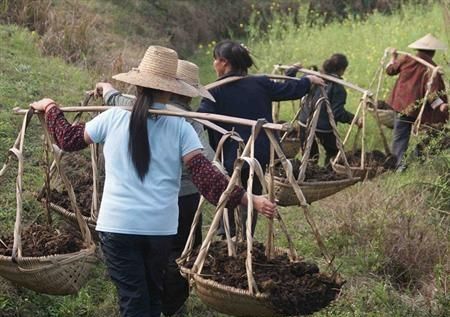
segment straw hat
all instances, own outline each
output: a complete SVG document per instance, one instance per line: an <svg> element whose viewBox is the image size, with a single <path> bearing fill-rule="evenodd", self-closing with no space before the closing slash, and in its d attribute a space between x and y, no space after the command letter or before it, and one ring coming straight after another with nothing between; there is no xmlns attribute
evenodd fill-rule
<svg viewBox="0 0 450 317"><path fill-rule="evenodd" d="M431 34L430 34L425 35L425 36L410 44L408 47L411 48L419 50L446 50L447 48L446 44L445 44L436 38Z"/></svg>
<svg viewBox="0 0 450 317"><path fill-rule="evenodd" d="M198 90L176 77L177 70L178 56L174 50L165 47L157 46L150 46L147 50L138 68L134 68L130 71L126 73L121 73L113 76L114 79L134 85L161 90L175 93L181 95L191 97L195 97L199 95Z"/></svg>
<svg viewBox="0 0 450 317"><path fill-rule="evenodd" d="M188 61L184 60L178 60L177 78L182 80L192 86L196 88L199 94L199 95L212 101L215 101L214 97L200 84L199 73L199 69L197 65Z"/></svg>

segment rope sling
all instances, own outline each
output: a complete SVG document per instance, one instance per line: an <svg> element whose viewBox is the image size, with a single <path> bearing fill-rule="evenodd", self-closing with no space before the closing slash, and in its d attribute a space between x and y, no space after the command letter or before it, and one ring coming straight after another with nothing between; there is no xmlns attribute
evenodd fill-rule
<svg viewBox="0 0 450 317"><path fill-rule="evenodd" d="M10 149L5 163L0 171L0 178L4 176L11 162L13 156L17 158L18 164L18 172L16 180L16 218L14 228L14 240L11 256L0 256L0 275L5 278L19 285L33 290L37 292L55 295L62 295L75 294L87 282L88 276L96 261L95 248L89 229L78 208L74 208L77 221L83 242L83 248L76 252L65 254L57 254L45 256L23 256L22 251L22 231L23 195L24 157L25 133L34 113L33 109L29 109L25 114L20 132L12 148ZM73 188L61 172L58 155L55 149L48 145L52 144L45 125L43 125L45 140L46 157L48 158L47 152L49 147L55 159L55 164L62 178L71 198L75 197ZM46 215L47 223L50 224L50 215L48 204L44 204L46 208ZM47 158L46 186L48 190L49 171ZM41 112L38 116L41 123L45 120Z"/></svg>

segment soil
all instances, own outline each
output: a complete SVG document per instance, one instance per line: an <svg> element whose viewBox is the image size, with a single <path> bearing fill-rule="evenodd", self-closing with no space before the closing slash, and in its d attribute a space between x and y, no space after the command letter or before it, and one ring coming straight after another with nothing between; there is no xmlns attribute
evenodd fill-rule
<svg viewBox="0 0 450 317"><path fill-rule="evenodd" d="M346 175L337 174L332 170L325 167L322 167L316 164L309 163L306 169L305 178L305 182L331 181L338 180L347 179ZM297 177L300 169L300 161L296 159L291 159L290 161L292 165L294 177ZM286 174L280 162L275 165L275 176L285 178Z"/></svg>
<svg viewBox="0 0 450 317"><path fill-rule="evenodd" d="M269 294L269 299L273 306L281 313L287 315L304 315L311 314L327 306L337 297L344 282L320 272L318 267L315 263L307 262L291 262L286 254L277 256L271 260L266 259L264 245L255 241L252 252L253 268L254 277L260 292ZM248 286L245 266L246 250L246 242L237 243L237 258L229 257L225 241L217 241L212 243L201 274L221 284L247 290ZM196 259L194 255L186 266L191 268Z"/></svg>
<svg viewBox="0 0 450 317"><path fill-rule="evenodd" d="M26 257L35 257L59 254L66 254L76 252L84 248L84 244L79 233L69 229L54 229L49 226L36 224L34 224L24 228L21 235L22 247L22 255ZM12 251L14 238L12 236L2 236L0 244L0 255L7 256L12 256ZM8 247L6 249L4 244Z"/></svg>
<svg viewBox="0 0 450 317"><path fill-rule="evenodd" d="M396 160L394 156L390 155L385 155L383 152L376 150L365 153L365 167L378 168L380 167L386 170L395 169L396 167ZM361 151L357 150L356 152L350 153L346 153L346 157L348 162L351 167L361 167ZM342 160L339 162L342 164Z"/></svg>
<svg viewBox="0 0 450 317"><path fill-rule="evenodd" d="M92 168L90 159L81 153L70 153L63 157L62 166L73 186L78 205L82 214L88 218L91 214L91 209L93 190ZM57 184L51 188L50 201L57 205L62 207L70 211L71 209L67 190L64 187L60 179ZM99 187L98 192L100 200L103 192L104 176L103 168L99 167Z"/></svg>

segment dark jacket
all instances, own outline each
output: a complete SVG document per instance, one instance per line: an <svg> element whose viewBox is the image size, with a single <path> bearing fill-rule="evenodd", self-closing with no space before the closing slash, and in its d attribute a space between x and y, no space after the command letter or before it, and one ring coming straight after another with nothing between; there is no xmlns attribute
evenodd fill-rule
<svg viewBox="0 0 450 317"><path fill-rule="evenodd" d="M336 122L347 123L351 123L354 117L354 115L346 110L345 106L347 95L345 88L340 84L332 82L327 82L327 86L325 88L326 93L330 102L334 118ZM317 88L312 92L313 96L311 102L303 104L299 119L302 125L306 126L309 117L310 117L314 105L321 96L320 89ZM332 128L329 122L329 117L323 102L320 112L317 127L320 132L331 132ZM327 74L339 78L339 76L332 74Z"/></svg>
<svg viewBox="0 0 450 317"><path fill-rule="evenodd" d="M210 92L216 100L216 103L206 99L202 99L199 109L200 112L212 113L254 120L261 118L265 118L268 122L272 122L272 101L278 101L298 99L302 97L309 92L311 85L309 79L305 78L298 80L290 80L283 82L275 82L271 80L266 76L248 76L239 80L211 89ZM269 161L270 142L265 134L262 130L255 142L255 156L260 163L263 169ZM230 174L233 170L233 165L237 155L238 144L234 141L229 141L224 146L224 161L225 167ZM248 140L251 133L251 127L231 124L217 123L227 130L234 130L242 137L244 141ZM209 130L211 146L215 149L222 135L214 131ZM218 79L238 75L232 73Z"/></svg>

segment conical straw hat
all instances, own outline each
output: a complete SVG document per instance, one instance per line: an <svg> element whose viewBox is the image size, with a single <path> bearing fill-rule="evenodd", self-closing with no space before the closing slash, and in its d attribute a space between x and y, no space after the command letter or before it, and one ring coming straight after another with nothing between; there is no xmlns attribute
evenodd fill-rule
<svg viewBox="0 0 450 317"><path fill-rule="evenodd" d="M447 48L446 44L442 42L436 38L431 34L430 34L425 35L425 36L410 44L408 47L411 48L419 50L446 50Z"/></svg>
<svg viewBox="0 0 450 317"><path fill-rule="evenodd" d="M178 54L173 50L165 47L157 46L150 46L147 50L138 68L134 68L130 71L126 73L121 73L113 76L114 79L134 85L161 90L175 93L181 95L191 97L195 97L199 95L198 90L181 80L177 79L176 72L177 74Z"/></svg>
<svg viewBox="0 0 450 317"><path fill-rule="evenodd" d="M197 89L199 95L212 101L215 101L214 97L200 84L199 73L199 69L197 65L188 61L184 60L178 60L177 78L182 80Z"/></svg>

